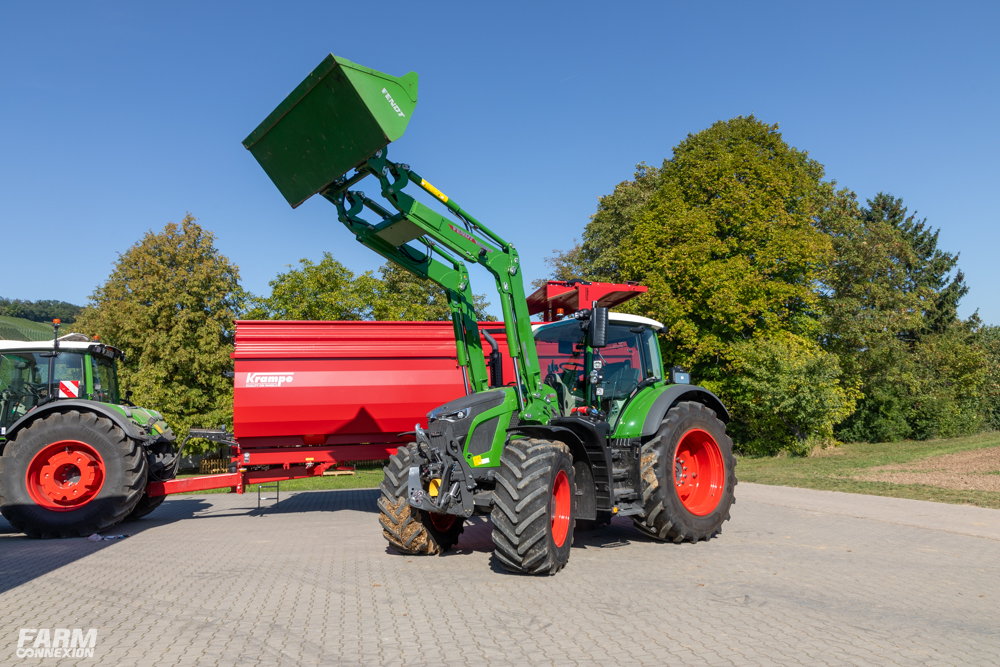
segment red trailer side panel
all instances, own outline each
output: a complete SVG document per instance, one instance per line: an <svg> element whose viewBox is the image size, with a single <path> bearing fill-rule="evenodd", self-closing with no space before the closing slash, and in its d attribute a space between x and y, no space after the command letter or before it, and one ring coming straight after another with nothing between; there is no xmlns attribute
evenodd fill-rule
<svg viewBox="0 0 1000 667"><path fill-rule="evenodd" d="M457 364L451 322L332 322L310 321L238 321L236 332L234 408L235 435L243 447L261 447L371 443L397 443L411 439L398 435L425 421L426 412L465 393L461 371ZM495 335L503 352L507 346L504 335ZM484 328L503 327L500 323L483 323Z"/></svg>

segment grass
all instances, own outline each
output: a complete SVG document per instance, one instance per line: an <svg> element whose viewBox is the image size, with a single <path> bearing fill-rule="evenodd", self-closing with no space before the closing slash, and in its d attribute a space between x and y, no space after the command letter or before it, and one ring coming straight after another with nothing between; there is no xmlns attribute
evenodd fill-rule
<svg viewBox="0 0 1000 667"><path fill-rule="evenodd" d="M347 475L307 478L284 481L280 482L280 491L326 490L372 488L377 488L383 478L382 466L369 465L357 467L355 475ZM192 492L196 494L229 493L229 488ZM245 493L257 493L258 485L250 485L246 488ZM180 474L177 478L204 476L195 474Z"/></svg>
<svg viewBox="0 0 1000 667"><path fill-rule="evenodd" d="M866 469L884 465L906 463L916 459L990 447L1000 446L1000 433L993 432L966 437L925 441L904 441L893 443L852 443L824 450L811 457L739 458L737 474L740 481L773 485L787 486L972 505L1000 510L1000 494L986 491L956 490L921 484L900 484L856 480L851 478Z"/></svg>

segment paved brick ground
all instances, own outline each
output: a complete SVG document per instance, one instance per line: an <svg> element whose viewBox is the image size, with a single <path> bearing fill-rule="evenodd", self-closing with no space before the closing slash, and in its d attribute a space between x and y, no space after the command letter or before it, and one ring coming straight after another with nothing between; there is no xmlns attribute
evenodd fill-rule
<svg viewBox="0 0 1000 667"><path fill-rule="evenodd" d="M744 484L737 487L739 501L722 537L697 545L664 545L643 538L624 520L578 539L569 566L554 578L539 579L509 575L491 563L490 525L481 518L467 528L457 551L441 557L413 558L389 553L378 527L374 491L303 492L282 497L280 506L257 512L255 496L206 495L171 498L148 519L124 529L135 534L123 542L33 541L16 534L0 519L0 664L25 664L14 656L19 627L96 627L99 632L95 665L477 664L786 665L997 665L1000 659L1000 511Z"/></svg>

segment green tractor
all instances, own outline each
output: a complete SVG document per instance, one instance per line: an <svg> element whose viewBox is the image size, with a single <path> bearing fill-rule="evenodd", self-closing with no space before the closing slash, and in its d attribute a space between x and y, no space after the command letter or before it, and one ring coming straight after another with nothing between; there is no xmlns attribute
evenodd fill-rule
<svg viewBox="0 0 1000 667"><path fill-rule="evenodd" d="M367 247L418 276L440 285L448 295L466 394L430 412L426 429L416 426L415 443L399 449L386 468L379 501L381 529L394 550L416 554L436 554L456 544L466 519L476 514L491 516L496 559L503 567L518 573L554 574L567 564L576 526L605 524L615 515L630 517L638 529L656 539L674 542L706 540L719 533L734 500L735 461L725 427L729 415L719 399L708 390L691 385L682 369L664 371L656 335L662 325L644 318L612 313L595 300L567 319L532 327L517 250L404 163L389 160L386 146L402 136L417 102L417 74L397 78L330 55L243 142L293 208L317 193L335 205L339 220ZM487 370L466 262L478 264L494 276L503 314L507 351L516 377L504 384L496 350ZM377 180L381 203L352 188L369 175ZM445 216L406 193L416 187L427 194L452 217Z"/></svg>
<svg viewBox="0 0 1000 667"><path fill-rule="evenodd" d="M76 333L58 337L59 321L55 321L53 341L33 342L0 340L0 512L18 530L34 538L84 536L103 531L124 520L146 516L162 503L165 496L149 497L146 493L147 482L174 478L179 460L174 450L174 434L157 411L132 406L119 392L116 362L125 358L121 350Z"/></svg>

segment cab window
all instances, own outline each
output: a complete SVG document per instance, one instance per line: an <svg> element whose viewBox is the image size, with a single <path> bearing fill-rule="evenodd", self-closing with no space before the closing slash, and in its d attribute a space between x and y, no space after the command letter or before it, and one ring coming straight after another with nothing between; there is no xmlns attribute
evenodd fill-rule
<svg viewBox="0 0 1000 667"><path fill-rule="evenodd" d="M119 403L119 393L113 360L99 355L92 355L91 357L94 391L92 399L108 403Z"/></svg>
<svg viewBox="0 0 1000 667"><path fill-rule="evenodd" d="M9 427L32 408L40 399L37 388L39 377L34 357L31 353L0 354L0 427Z"/></svg>
<svg viewBox="0 0 1000 667"><path fill-rule="evenodd" d="M82 397L85 390L84 355L77 353L61 352L55 357L45 356L41 353L25 352L0 354L0 426L7 428L49 395L48 386L49 363L53 363L53 394L58 395L60 382L73 382L76 395Z"/></svg>
<svg viewBox="0 0 1000 667"><path fill-rule="evenodd" d="M545 384L555 389L561 416L569 416L573 408L586 406L584 333L580 328L579 322L574 320L567 321L541 327L535 331L536 348Z"/></svg>

